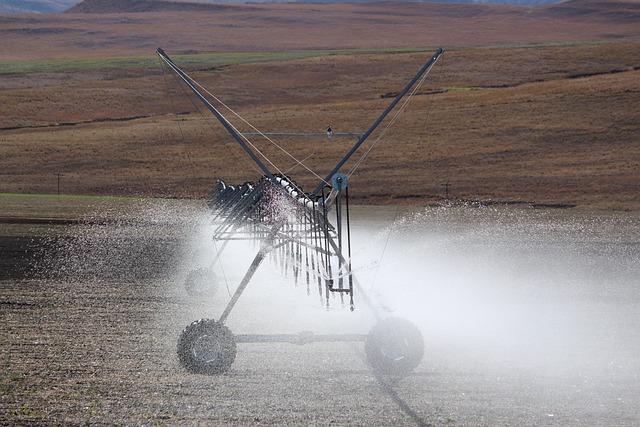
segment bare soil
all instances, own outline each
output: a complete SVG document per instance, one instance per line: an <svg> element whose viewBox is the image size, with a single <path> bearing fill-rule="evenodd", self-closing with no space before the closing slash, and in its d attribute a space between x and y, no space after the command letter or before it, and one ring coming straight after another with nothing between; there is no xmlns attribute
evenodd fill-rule
<svg viewBox="0 0 640 427"><path fill-rule="evenodd" d="M0 422L10 424L214 424L237 425L257 424L420 425L553 425L634 426L639 421L632 402L639 391L637 379L621 376L609 379L609 385L577 377L531 372L513 373L507 361L503 371L478 372L457 364L449 349L430 346L423 363L414 374L398 382L376 377L366 365L361 344L310 344L302 347L289 344L241 344L231 373L211 377L185 373L175 357L175 341L182 327L207 313L207 306L165 293L172 285L157 281L84 283L80 288L67 283L36 280L1 281L3 328L0 337L1 379Z"/></svg>
<svg viewBox="0 0 640 427"><path fill-rule="evenodd" d="M451 325L434 323L425 333L426 355L416 372L401 380L374 375L367 365L361 344L241 344L231 372L214 377L186 373L175 356L175 342L182 328L195 319L219 315L218 302L189 297L174 276L181 248L180 238L156 239L130 234L132 254L111 252L107 258L112 264L98 276L0 277L0 391L0 424L227 424L452 425L496 426L523 425L568 426L635 426L639 420L637 362L638 291L634 286L620 287L624 271L590 287L589 280L573 286L542 286L528 292L524 282L512 283L498 295L507 301L491 300L498 287L481 282L470 283L466 299L483 295L499 307L501 303L515 304L507 310L535 310L535 324L512 324L526 344L519 353L503 352L499 344L474 338L457 344L455 333L442 338L437 331ZM273 327L272 333L281 332L269 322L276 313L314 315L313 311L303 312L309 298L287 283L274 287L283 296L295 293L298 307L285 304L265 306L259 298L247 296L231 318L231 330L248 332L250 327ZM581 251L597 262L592 267L634 266L618 256L637 257L637 232L617 227L614 234L600 244L598 235L578 233ZM537 241L534 235L531 241L513 242L529 256L523 266L533 266L551 250L565 258L572 243L562 240ZM451 257L460 251L495 251L497 246L476 240L462 248L454 232L450 243ZM0 259L19 247L5 238L0 239ZM592 216L585 228L596 231L607 219ZM435 297L447 304L447 287L439 283ZM576 336L566 336L566 327L577 322ZM123 250L129 244L119 240L107 242ZM341 326L343 332L351 332L354 325L347 320ZM148 234L162 236L164 229L150 230ZM523 273L518 275L544 276L549 272ZM514 295L520 295L520 305L508 301ZM567 358L557 369L551 361ZM587 279L588 270L573 272ZM496 354L486 360L487 348ZM504 349L518 346L509 340ZM340 317L340 309L328 314ZM132 255L136 265L126 262ZM451 322L465 321L447 316ZM477 300L478 307L488 302Z"/></svg>

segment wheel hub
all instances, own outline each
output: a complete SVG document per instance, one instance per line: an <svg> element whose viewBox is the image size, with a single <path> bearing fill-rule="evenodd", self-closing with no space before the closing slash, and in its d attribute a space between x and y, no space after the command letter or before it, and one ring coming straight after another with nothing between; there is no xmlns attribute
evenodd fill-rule
<svg viewBox="0 0 640 427"><path fill-rule="evenodd" d="M205 363L211 363L219 360L222 354L222 346L220 342L216 337L209 335L202 335L201 337L197 338L193 345L192 350L194 357Z"/></svg>

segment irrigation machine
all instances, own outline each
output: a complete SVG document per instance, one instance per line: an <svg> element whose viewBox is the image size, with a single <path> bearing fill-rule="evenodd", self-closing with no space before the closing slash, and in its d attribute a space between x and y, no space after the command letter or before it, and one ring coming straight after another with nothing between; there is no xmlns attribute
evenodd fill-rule
<svg viewBox="0 0 640 427"><path fill-rule="evenodd" d="M272 163L248 137L257 134L273 142L268 134L260 132L241 132L221 112L223 107L236 114L177 65L160 47L157 52L162 64L172 72L215 117L261 172L262 178L236 186L219 180L208 203L213 219L213 240L220 243L213 264L231 240L255 240L259 248L247 270L218 319L200 319L189 324L179 336L177 350L180 363L191 373L218 374L227 371L235 360L237 343L260 342L288 342L300 344L315 342L363 341L368 362L376 372L393 375L408 375L420 362L425 351L421 333L411 322L397 317L383 317L380 310L366 297L351 269L351 234L349 204L349 171L344 170L347 163L392 112L389 122L393 121L424 80L443 53L443 49L437 49L363 134L357 134L356 142L324 177L314 174L318 179L318 185L308 193ZM225 324L229 316L265 258L273 258L306 283L317 288L325 304L329 305L331 294L339 294L353 312L355 295L372 310L377 322L367 335L320 335L309 333L286 335L234 335ZM207 269L197 269L188 274L185 285L190 292L199 292L216 279ZM355 163L363 161L370 148ZM310 171L302 162L294 158L297 163ZM334 136L329 128L327 134Z"/></svg>

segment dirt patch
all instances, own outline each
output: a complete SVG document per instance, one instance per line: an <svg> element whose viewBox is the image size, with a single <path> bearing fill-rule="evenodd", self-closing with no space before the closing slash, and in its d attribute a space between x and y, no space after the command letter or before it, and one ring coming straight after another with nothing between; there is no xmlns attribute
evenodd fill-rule
<svg viewBox="0 0 640 427"><path fill-rule="evenodd" d="M502 274L493 274L489 282L473 274L468 284L421 281L412 291L433 287L435 305L448 307L451 288L465 286L461 297L454 304L487 309L486 313L471 310L460 317L445 313L444 322L430 322L423 332L427 344L425 358L415 373L401 380L375 376L366 364L362 345L345 343L293 344L240 344L234 366L226 375L208 376L188 374L177 362L175 344L180 331L194 319L216 316L227 295L208 300L189 297L173 270L181 268L175 255L154 259L151 253L131 263L117 261L130 255L126 251L111 253L105 274L32 279L0 278L0 423L13 424L232 424L291 424L480 425L559 424L571 426L637 425L640 418L638 370L638 294L633 275L637 268L637 219L620 217L611 223L606 217L565 217L566 221L549 221L548 213L539 215L541 228L525 226L508 212L501 220L517 221L518 236L538 229L527 239L514 241L517 252L527 255ZM443 268L436 254L446 252L446 258L464 255L451 268L451 279L457 272L483 265L488 254L500 247L512 257L509 243L489 230L469 229L466 220L447 231L447 239L414 235L411 239L436 243L432 251L418 251L416 259L424 270L427 259L431 269ZM282 326L272 320L279 313L302 325L316 314L303 290L280 282L272 288L279 298L294 294L296 304L265 304L264 293L245 297L229 323L233 331L251 332L260 327L276 334ZM458 322L482 323L497 318L513 342L487 332L456 329ZM335 309L321 314L338 318L341 332L352 332L359 327L352 314ZM148 241L147 236L166 232L162 226L144 235L127 232L132 241L122 241L122 248ZM566 273L567 284L534 279L551 279L556 269ZM474 209L469 216L485 222L488 210ZM578 254L580 269L569 269L564 262ZM19 252L24 242L0 240ZM589 279L604 272L608 280L601 283ZM450 212L442 208L428 213L430 218ZM122 236L117 227L109 232L115 237ZM166 242L151 240L154 246L164 246ZM102 262L98 252L91 262ZM532 282L516 281L530 275ZM420 304L429 304L429 299L420 297ZM532 356L540 350L546 357ZM544 272L535 268L544 262ZM559 358L559 367L549 362ZM263 280L255 285L271 286ZM528 323L527 313L536 320Z"/></svg>

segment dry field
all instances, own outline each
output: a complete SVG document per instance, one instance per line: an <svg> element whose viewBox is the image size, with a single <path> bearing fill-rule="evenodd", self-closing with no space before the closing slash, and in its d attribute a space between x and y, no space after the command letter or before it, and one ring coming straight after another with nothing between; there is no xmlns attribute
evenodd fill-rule
<svg viewBox="0 0 640 427"><path fill-rule="evenodd" d="M69 287L69 283L37 280L1 281L3 302L2 357L0 423L27 425L86 424L168 425L183 424L232 425L299 425L304 424L436 426L464 425L483 426L534 425L561 426L635 426L640 418L637 409L638 381L627 370L603 377L588 373L559 375L538 370L514 370L509 359L488 369L465 360L455 349L429 342L428 356L415 374L394 384L376 378L367 367L361 344L316 344L301 346L286 344L262 344L240 345L232 373L211 377L185 373L175 358L175 339L183 325L211 311L207 304L194 302L173 291L174 284L155 280L86 282L80 287ZM638 325L636 317L627 326Z"/></svg>
<svg viewBox="0 0 640 427"><path fill-rule="evenodd" d="M360 281L373 291L373 274L381 275L377 289L401 316L416 316L426 341L425 357L416 372L401 380L377 377L367 366L361 343L306 344L239 344L237 358L228 374L211 376L189 374L178 364L175 340L184 326L195 319L218 316L229 297L223 285L214 298L192 298L184 289L181 282L193 259L181 256L189 246L191 217L182 215L184 227L171 223L171 212L157 200L138 212L136 225L66 227L57 231L62 238L73 236L75 242L56 254L38 252L40 265L74 267L65 271L41 269L30 278L0 270L0 424L36 425L121 424L129 425L196 424L210 425L285 424L488 426L637 426L640 419L640 348L637 275L639 268L639 216L625 213L580 214L574 211L515 209L427 209L416 230L393 233L382 270L357 269ZM296 333L304 330L365 333L373 322L358 292L356 313L339 309L339 298L329 312L299 287L264 264L227 323L234 333ZM354 241L360 249L354 259L364 266L369 255L379 254L386 239L374 237L393 220L395 208L354 209ZM223 256L230 286L237 284L249 260L239 247ZM82 210L81 201L65 198L67 205ZM20 200L16 196L3 200L18 209ZM56 256L69 262L41 262Z"/></svg>
<svg viewBox="0 0 640 427"><path fill-rule="evenodd" d="M552 46L453 49L446 53L407 108L354 175L353 195L365 203L426 203L442 198L446 181L454 198L563 204L612 209L638 209L640 201L640 148L638 143L640 112L635 106L640 99L639 42L620 42ZM63 192L82 194L118 194L204 196L216 176L238 181L255 178L255 170L209 114L200 114L181 87L158 66L154 68L95 69L54 73L25 73L4 76L0 93L0 139L1 192L56 192L56 174L60 172ZM425 52L401 53L358 53L210 67L191 66L192 75L261 130L322 132L329 123L338 131L363 131L389 101L384 95L399 89L429 53ZM275 139L322 175L348 148L352 139ZM253 138L282 170L290 170L294 162L264 140ZM315 183L298 168L290 173L308 187Z"/></svg>
<svg viewBox="0 0 640 427"><path fill-rule="evenodd" d="M80 194L202 197L216 176L241 181L256 177L255 170L212 118L202 115L173 78L164 74L152 51L162 45L202 83L261 130L321 132L330 124L337 131L362 132L437 44L449 49L410 104L354 176L353 196L363 203L429 203L444 197L447 182L451 198L584 206L592 208L633 209L640 207L639 94L640 40L638 2L575 1L537 8L474 5L392 4L198 6L202 11L175 11L178 6L93 0L80 5L73 14L0 16L0 31L5 42L0 48L0 192L55 193L59 173L63 192ZM279 139L279 143L322 176L347 149L353 140ZM291 159L265 141L253 140L282 169L307 186L315 184Z"/></svg>
<svg viewBox="0 0 640 427"><path fill-rule="evenodd" d="M610 40L640 36L638 24L640 9L636 1L610 1L574 0L557 5L537 8L486 5L414 3L330 4L259 4L228 6L211 6L206 10L180 11L170 4L165 11L158 7L139 13L120 13L130 11L135 12L140 3L123 0L91 0L75 8L79 13L8 16L0 17L0 32L4 42L0 48L0 59L80 58L114 56L148 55L151 50L160 45L172 51L190 52L233 51L272 51L304 49L390 48L443 45L448 46Z"/></svg>

